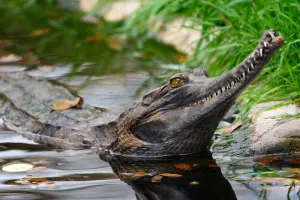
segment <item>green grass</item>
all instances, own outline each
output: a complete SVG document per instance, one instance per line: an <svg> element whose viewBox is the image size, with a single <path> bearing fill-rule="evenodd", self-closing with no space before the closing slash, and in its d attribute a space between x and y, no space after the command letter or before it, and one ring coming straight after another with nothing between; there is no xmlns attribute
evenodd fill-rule
<svg viewBox="0 0 300 200"><path fill-rule="evenodd" d="M202 37L198 40L194 55L187 60L186 64L192 68L196 67L200 65L206 67L211 75L216 76L234 67L240 62L253 50L260 38L264 30L272 28L278 31L286 40L286 44L273 58L253 84L245 92L239 100L245 103L242 115L246 115L249 109L253 104L265 101L276 100L286 100L299 103L300 99L300 25L299 21L300 5L298 0L253 1L248 0L157 0L144 5L134 17L125 26L125 31L133 36L140 35L148 36L152 34L149 28L159 20L168 21L178 17L184 17L194 23L189 28L194 29L201 24L202 28Z"/></svg>

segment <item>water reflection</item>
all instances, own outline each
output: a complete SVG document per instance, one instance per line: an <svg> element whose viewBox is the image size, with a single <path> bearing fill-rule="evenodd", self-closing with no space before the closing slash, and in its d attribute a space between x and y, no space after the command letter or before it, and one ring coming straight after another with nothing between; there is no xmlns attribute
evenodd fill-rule
<svg viewBox="0 0 300 200"><path fill-rule="evenodd" d="M123 181L130 185L134 191L138 200L197 200L201 199L210 200L215 200L224 199L228 200L237 199L235 194L229 182L223 175L220 168L216 163L212 156L211 152L207 152L202 154L186 157L181 157L174 160L170 158L165 160L155 161L148 160L146 161L139 161L125 160L120 157L114 157L109 160L109 162L113 170L119 177Z"/></svg>

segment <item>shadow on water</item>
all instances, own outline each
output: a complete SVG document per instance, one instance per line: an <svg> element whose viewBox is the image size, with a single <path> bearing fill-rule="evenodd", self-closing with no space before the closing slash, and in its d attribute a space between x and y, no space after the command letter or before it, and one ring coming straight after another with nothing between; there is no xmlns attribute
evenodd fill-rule
<svg viewBox="0 0 300 200"><path fill-rule="evenodd" d="M131 186L135 192L138 200L188 200L205 199L210 200L221 199L232 200L237 199L235 194L229 182L222 174L220 166L217 165L210 152L199 155L195 155L188 157L184 157L173 159L169 159L152 162L148 160L147 162L122 160L122 158L112 158L109 162L112 168L119 178Z"/></svg>
<svg viewBox="0 0 300 200"><path fill-rule="evenodd" d="M233 146L229 136L220 136L215 140L221 151L213 151L213 158L210 153L186 158L153 162L148 161L143 162L123 160L119 158L112 158L109 163L100 160L95 152L87 151L54 151L1 128L1 119L0 122L0 199L6 200L17 199L39 199L43 200L54 199L65 200L70 199L103 199L126 200L137 198L141 200L148 199L273 199L277 200L286 199L300 199L299 194L300 161L298 154L262 156L258 157L236 158L230 157L226 151L227 146ZM88 23L83 20L84 14L62 9L46 1L0 1L0 26L6 28L0 30L0 77L5 73L25 70L32 76L53 80L57 83L62 84L75 91L90 105L107 109L114 113L119 113L132 104L138 95L159 84L167 76L184 67L179 65L186 57L173 49L153 40L140 42L139 39L128 40L118 33L119 23L107 24L99 18L93 23ZM15 163L27 164L33 169L17 172L6 172L2 168Z"/></svg>

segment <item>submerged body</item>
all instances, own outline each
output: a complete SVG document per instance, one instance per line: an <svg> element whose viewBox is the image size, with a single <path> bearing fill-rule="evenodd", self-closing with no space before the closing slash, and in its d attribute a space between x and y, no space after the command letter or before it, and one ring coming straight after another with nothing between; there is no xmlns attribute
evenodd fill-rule
<svg viewBox="0 0 300 200"><path fill-rule="evenodd" d="M204 70L199 68L185 74L177 74L171 77L169 82L145 95L130 108L118 117L108 113L86 106L81 109L72 109L64 111L58 111L51 112L51 105L55 100L64 98L71 99L75 97L68 90L42 80L37 80L24 74L16 74L5 76L0 79L0 117L4 120L6 127L22 134L26 137L55 148L70 149L77 149L96 148L103 159L107 155L118 155L130 157L151 158L155 157L184 155L193 154L205 151L220 121L240 94L259 73L272 56L284 44L284 40L281 36L276 37L273 29L264 33L261 40L253 52L240 64L230 71L216 78L209 78Z"/></svg>

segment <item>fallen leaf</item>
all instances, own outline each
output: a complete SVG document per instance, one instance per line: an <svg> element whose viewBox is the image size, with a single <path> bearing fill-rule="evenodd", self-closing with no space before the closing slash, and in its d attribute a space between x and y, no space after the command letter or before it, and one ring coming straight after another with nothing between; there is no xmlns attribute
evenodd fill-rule
<svg viewBox="0 0 300 200"><path fill-rule="evenodd" d="M28 171L27 172L27 173L31 173L38 172L42 171L48 167L42 166L39 167L35 167Z"/></svg>
<svg viewBox="0 0 300 200"><path fill-rule="evenodd" d="M117 38L108 38L106 41L107 45L112 49L114 50L121 51L123 48L124 43L123 43L121 39Z"/></svg>
<svg viewBox="0 0 300 200"><path fill-rule="evenodd" d="M151 180L151 182L160 182L162 178L162 176L158 175L154 176Z"/></svg>
<svg viewBox="0 0 300 200"><path fill-rule="evenodd" d="M36 184L37 183L49 181L47 178L39 177L30 177L28 178L23 178L26 180L30 181L31 183L35 183Z"/></svg>
<svg viewBox="0 0 300 200"><path fill-rule="evenodd" d="M45 15L50 18L57 18L61 16L61 14L57 12L46 12Z"/></svg>
<svg viewBox="0 0 300 200"><path fill-rule="evenodd" d="M66 99L60 100L56 100L54 104L53 105L53 110L58 111L69 109L75 107L81 107L83 103L83 99L81 97L77 97L77 98L71 101L72 100L64 100Z"/></svg>
<svg viewBox="0 0 300 200"><path fill-rule="evenodd" d="M219 165L215 164L210 164L207 166L212 167L221 167Z"/></svg>
<svg viewBox="0 0 300 200"><path fill-rule="evenodd" d="M174 55L170 57L169 58L169 59L177 61L180 63L182 63L186 61L188 57L187 55Z"/></svg>
<svg viewBox="0 0 300 200"><path fill-rule="evenodd" d="M97 34L89 36L86 37L86 41L94 43L98 43L99 42L105 38L105 34L103 33L97 33Z"/></svg>
<svg viewBox="0 0 300 200"><path fill-rule="evenodd" d="M99 23L99 19L92 15L86 15L82 17L81 20L81 21L86 23L89 24L93 24L98 25Z"/></svg>
<svg viewBox="0 0 300 200"><path fill-rule="evenodd" d="M243 121L239 120L238 121L229 127L222 129L222 131L221 135L222 135L224 136L229 134L236 130L242 125L242 122Z"/></svg>
<svg viewBox="0 0 300 200"><path fill-rule="evenodd" d="M8 172L24 172L32 169L33 167L33 165L28 163L11 163L4 165L2 168L3 171Z"/></svg>
<svg viewBox="0 0 300 200"><path fill-rule="evenodd" d="M2 159L0 159L0 163L3 162L8 162L6 160Z"/></svg>
<svg viewBox="0 0 300 200"><path fill-rule="evenodd" d="M190 170L191 168L190 164L185 164L181 163L183 164L177 164L174 166L178 169Z"/></svg>
<svg viewBox="0 0 300 200"><path fill-rule="evenodd" d="M49 33L51 29L47 28L43 29L39 29L34 31L32 31L30 35L33 37L36 37L47 34Z"/></svg>
<svg viewBox="0 0 300 200"><path fill-rule="evenodd" d="M21 60L22 59L21 57L14 54L10 54L0 57L0 63L4 63L17 62Z"/></svg>
<svg viewBox="0 0 300 200"><path fill-rule="evenodd" d="M161 173L163 174L159 174L159 175L167 177L181 177L183 176L179 174L167 173Z"/></svg>
<svg viewBox="0 0 300 200"><path fill-rule="evenodd" d="M133 174L133 177L142 177L148 175L144 172L137 172Z"/></svg>

